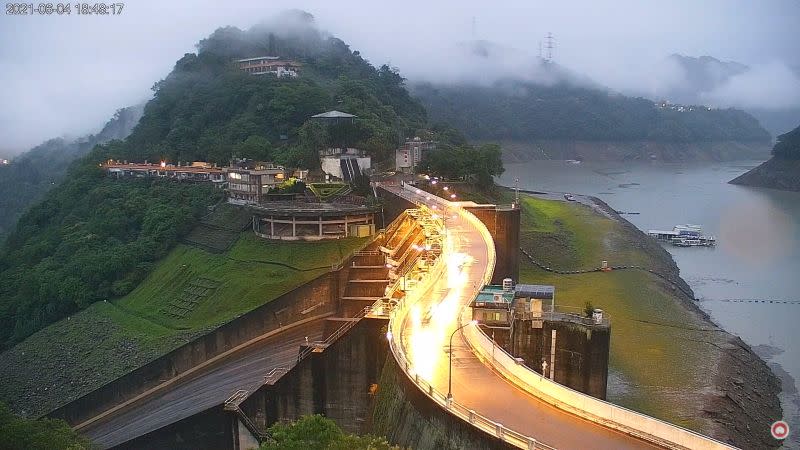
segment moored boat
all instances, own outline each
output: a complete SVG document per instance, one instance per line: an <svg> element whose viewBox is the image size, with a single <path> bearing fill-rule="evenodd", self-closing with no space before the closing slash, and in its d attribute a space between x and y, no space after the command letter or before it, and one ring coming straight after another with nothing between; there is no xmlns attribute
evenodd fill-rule
<svg viewBox="0 0 800 450"><path fill-rule="evenodd" d="M671 231L661 230L649 230L648 235L655 238L660 241L668 242L675 246L686 247L707 246L705 247L715 246L716 241L714 236L703 234L702 226L698 225L687 224L685 225L675 225Z"/></svg>

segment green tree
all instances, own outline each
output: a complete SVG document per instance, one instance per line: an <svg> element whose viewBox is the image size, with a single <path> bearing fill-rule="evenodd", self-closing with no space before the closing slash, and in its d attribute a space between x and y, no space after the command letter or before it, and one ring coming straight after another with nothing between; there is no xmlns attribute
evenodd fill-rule
<svg viewBox="0 0 800 450"><path fill-rule="evenodd" d="M384 438L368 435L361 436L344 433L333 421L320 415L312 415L303 417L293 423L277 423L269 428L269 433L274 441L262 444L260 450L399 450L399 447L391 446Z"/></svg>
<svg viewBox="0 0 800 450"><path fill-rule="evenodd" d="M285 194L301 194L305 192L306 186L304 182L296 178L292 177L280 184L276 188L278 193Z"/></svg>
<svg viewBox="0 0 800 450"><path fill-rule="evenodd" d="M243 142L233 147L236 157L253 159L259 161L272 161L272 147L269 141L265 137L257 135L251 135Z"/></svg>
<svg viewBox="0 0 800 450"><path fill-rule="evenodd" d="M351 186L355 194L364 197L368 197L374 194L371 187L370 183L371 181L369 176L363 173L354 177L351 182Z"/></svg>
<svg viewBox="0 0 800 450"><path fill-rule="evenodd" d="M0 448L11 450L83 450L92 448L88 440L80 436L65 422L61 420L48 419L30 420L15 416L4 403L0 403Z"/></svg>
<svg viewBox="0 0 800 450"><path fill-rule="evenodd" d="M493 177L501 175L504 171L501 155L501 150L498 144L485 144L478 147L466 145L455 146L451 145L441 145L436 149L427 153L416 169L420 172L455 180L474 181L480 188L491 188L494 184Z"/></svg>

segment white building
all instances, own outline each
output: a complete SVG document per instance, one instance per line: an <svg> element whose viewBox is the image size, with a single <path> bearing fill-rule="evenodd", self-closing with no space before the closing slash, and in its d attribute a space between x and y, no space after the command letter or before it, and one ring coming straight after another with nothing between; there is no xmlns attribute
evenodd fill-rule
<svg viewBox="0 0 800 450"><path fill-rule="evenodd" d="M301 64L290 60L282 60L276 56L264 56L237 60L238 67L242 71L254 75L259 75L272 74L278 77L298 77Z"/></svg>
<svg viewBox="0 0 800 450"><path fill-rule="evenodd" d="M319 152L320 156L321 168L327 175L338 178L347 182L351 181L357 176L371 169L371 158L362 151L354 148L328 148Z"/></svg>

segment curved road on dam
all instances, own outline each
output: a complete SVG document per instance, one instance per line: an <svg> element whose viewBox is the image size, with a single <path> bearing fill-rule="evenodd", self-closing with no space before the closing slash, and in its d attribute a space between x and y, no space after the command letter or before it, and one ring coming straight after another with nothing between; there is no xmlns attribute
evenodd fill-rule
<svg viewBox="0 0 800 450"><path fill-rule="evenodd" d="M406 356L416 372L440 392L448 392L448 350L450 334L456 329L461 312L471 301L476 289L483 285L489 262L489 249L479 230L461 215L445 207L441 200L433 198L424 192L418 194L412 190L401 191L401 187L383 186L388 190L409 200L426 205L445 214L448 245L452 250L447 258L445 275L435 282L403 319L401 336L397 337ZM662 448L648 442L607 428L556 408L521 390L479 360L461 334L457 332L453 338L452 387L453 399L464 406L507 427L558 449L603 449Z"/></svg>

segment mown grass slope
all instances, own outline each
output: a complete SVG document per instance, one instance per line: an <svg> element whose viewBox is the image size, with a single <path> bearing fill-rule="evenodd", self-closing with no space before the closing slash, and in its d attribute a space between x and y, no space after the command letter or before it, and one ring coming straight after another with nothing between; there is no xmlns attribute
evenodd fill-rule
<svg viewBox="0 0 800 450"><path fill-rule="evenodd" d="M15 410L26 415L40 415L83 395L118 377L243 314L324 273L366 243L365 239L345 239L310 243L265 241L248 232L243 232L235 243L227 252L216 254L191 245L179 244L163 259L139 286L126 296L111 302L99 302L78 313L47 327L0 355L0 397Z"/></svg>
<svg viewBox="0 0 800 450"><path fill-rule="evenodd" d="M720 350L726 340L724 333L705 320L696 310L687 306L680 293L663 280L645 271L629 270L563 275L545 271L530 263L523 255L521 260L520 281L556 285L556 304L582 308L587 301L597 308L602 308L612 320L609 401L694 429L708 432L712 424L700 418L704 395L714 391L713 382ZM525 197L523 201L521 245L537 260L554 268L572 270L599 267L601 260L608 260L611 265L639 265L658 270L667 270L663 257L644 250L639 237L616 221L601 215L585 205Z"/></svg>

